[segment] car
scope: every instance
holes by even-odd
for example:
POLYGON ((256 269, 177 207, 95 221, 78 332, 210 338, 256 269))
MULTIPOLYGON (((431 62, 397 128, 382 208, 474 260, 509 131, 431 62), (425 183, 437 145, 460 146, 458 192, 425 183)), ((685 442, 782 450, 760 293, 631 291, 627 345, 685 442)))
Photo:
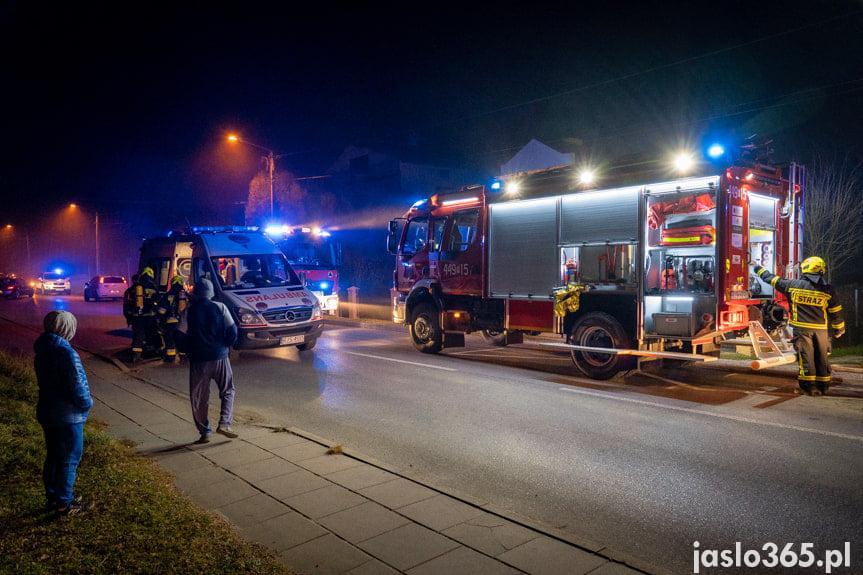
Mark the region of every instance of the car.
POLYGON ((53 293, 63 293, 67 295, 71 294, 71 285, 70 278, 63 273, 62 270, 45 271, 37 280, 36 287, 40 294, 53 293))
POLYGON ((84 300, 89 302, 91 299, 98 302, 103 299, 122 299, 127 288, 128 284, 125 277, 119 276, 99 275, 94 277, 84 285, 84 300))
POLYGON ((22 297, 32 297, 35 291, 32 284, 21 278, 13 276, 0 278, 0 296, 10 299, 18 299, 22 297))

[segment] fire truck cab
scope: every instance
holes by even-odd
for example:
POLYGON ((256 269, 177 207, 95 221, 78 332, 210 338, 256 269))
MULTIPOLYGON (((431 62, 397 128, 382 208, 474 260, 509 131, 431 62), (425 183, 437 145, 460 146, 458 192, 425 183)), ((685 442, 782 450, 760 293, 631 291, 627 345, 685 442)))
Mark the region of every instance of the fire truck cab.
POLYGON ((429 198, 414 205, 404 217, 390 222, 388 248, 397 257, 391 292, 394 322, 408 325, 415 348, 429 353, 464 344, 464 334, 478 331, 494 346, 521 342, 524 334, 545 332, 563 335, 575 366, 588 377, 603 379, 634 366, 634 358, 649 359, 668 357, 706 358, 718 355, 721 341, 749 329, 751 321, 761 322, 769 332, 784 324, 786 316, 778 294, 748 271, 751 260, 785 277, 792 277, 801 258, 802 166, 792 165, 784 175, 781 169, 755 163, 730 167, 709 175, 646 183, 626 182, 599 190, 578 185, 575 170, 568 166, 504 178, 488 186, 474 186, 429 198))

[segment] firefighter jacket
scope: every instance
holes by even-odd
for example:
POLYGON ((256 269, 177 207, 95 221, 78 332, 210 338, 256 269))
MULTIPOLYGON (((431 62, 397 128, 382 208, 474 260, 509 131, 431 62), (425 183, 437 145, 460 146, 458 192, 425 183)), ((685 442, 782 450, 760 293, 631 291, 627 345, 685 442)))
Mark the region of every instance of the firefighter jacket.
POLYGON ((137 297, 138 301, 136 303, 137 311, 137 315, 147 317, 152 317, 157 314, 158 292, 156 285, 153 279, 143 273, 139 280, 139 285, 135 288, 140 288, 140 292, 137 297))
POLYGON ((181 312, 185 309, 186 299, 186 293, 182 285, 178 284, 172 284, 170 290, 162 296, 159 302, 157 310, 161 320, 168 324, 178 324, 181 312))
POLYGON ((805 274, 799 279, 786 279, 780 278, 761 266, 755 266, 754 271, 761 279, 769 284, 788 298, 791 308, 791 315, 789 323, 792 327, 807 329, 827 329, 829 323, 834 330, 844 330, 844 321, 842 313, 842 307, 838 300, 835 290, 831 285, 825 283, 822 274, 805 274))

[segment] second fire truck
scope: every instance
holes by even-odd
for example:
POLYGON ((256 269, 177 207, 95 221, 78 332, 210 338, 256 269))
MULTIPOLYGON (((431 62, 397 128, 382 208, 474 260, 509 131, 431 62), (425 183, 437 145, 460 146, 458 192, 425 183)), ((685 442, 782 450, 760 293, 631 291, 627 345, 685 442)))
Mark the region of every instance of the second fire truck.
POLYGON ((784 277, 793 277, 802 250, 803 166, 781 168, 746 160, 694 178, 635 180, 625 175, 603 189, 581 185, 572 166, 505 177, 489 185, 467 187, 418 202, 401 219, 390 221, 388 247, 396 257, 392 294, 394 322, 407 324, 415 348, 433 354, 447 347, 463 346, 465 333, 479 332, 493 345, 522 342, 523 335, 544 332, 563 335, 575 366, 588 377, 605 379, 635 365, 635 359, 705 357, 718 355, 721 342, 748 330, 755 321, 769 332, 781 327, 787 317, 780 296, 748 271, 751 260, 784 277))

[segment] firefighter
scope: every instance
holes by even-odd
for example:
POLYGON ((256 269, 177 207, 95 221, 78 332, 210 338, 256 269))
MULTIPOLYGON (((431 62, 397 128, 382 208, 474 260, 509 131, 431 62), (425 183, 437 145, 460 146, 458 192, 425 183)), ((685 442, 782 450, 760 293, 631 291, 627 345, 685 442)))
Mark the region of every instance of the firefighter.
POLYGON ((159 326, 165 345, 164 362, 177 363, 179 359, 175 342, 175 333, 179 323, 180 315, 186 307, 187 294, 183 278, 177 275, 172 278, 170 288, 161 298, 157 309, 159 326))
POLYGON ((841 337, 845 332, 842 310, 834 288, 825 281, 824 274, 826 267, 824 260, 819 257, 808 257, 801 264, 802 279, 781 279, 759 265, 754 265, 754 272, 765 282, 769 284, 788 298, 791 308, 791 317, 789 322, 793 329, 792 343, 798 355, 798 383, 800 389, 795 392, 819 396, 827 393, 831 379, 831 368, 829 360, 830 344, 828 329, 828 321, 836 338, 841 337))
POLYGON ((154 279, 154 273, 151 267, 146 267, 141 272, 134 290, 135 300, 135 311, 132 323, 133 334, 132 351, 132 361, 136 362, 142 360, 145 342, 160 350, 162 347, 161 340, 156 323, 156 311, 158 292, 154 279))
POLYGON ((126 320, 127 326, 132 327, 133 319, 136 314, 136 308, 135 299, 136 287, 139 281, 139 274, 134 274, 130 285, 124 293, 123 298, 123 314, 126 320))

